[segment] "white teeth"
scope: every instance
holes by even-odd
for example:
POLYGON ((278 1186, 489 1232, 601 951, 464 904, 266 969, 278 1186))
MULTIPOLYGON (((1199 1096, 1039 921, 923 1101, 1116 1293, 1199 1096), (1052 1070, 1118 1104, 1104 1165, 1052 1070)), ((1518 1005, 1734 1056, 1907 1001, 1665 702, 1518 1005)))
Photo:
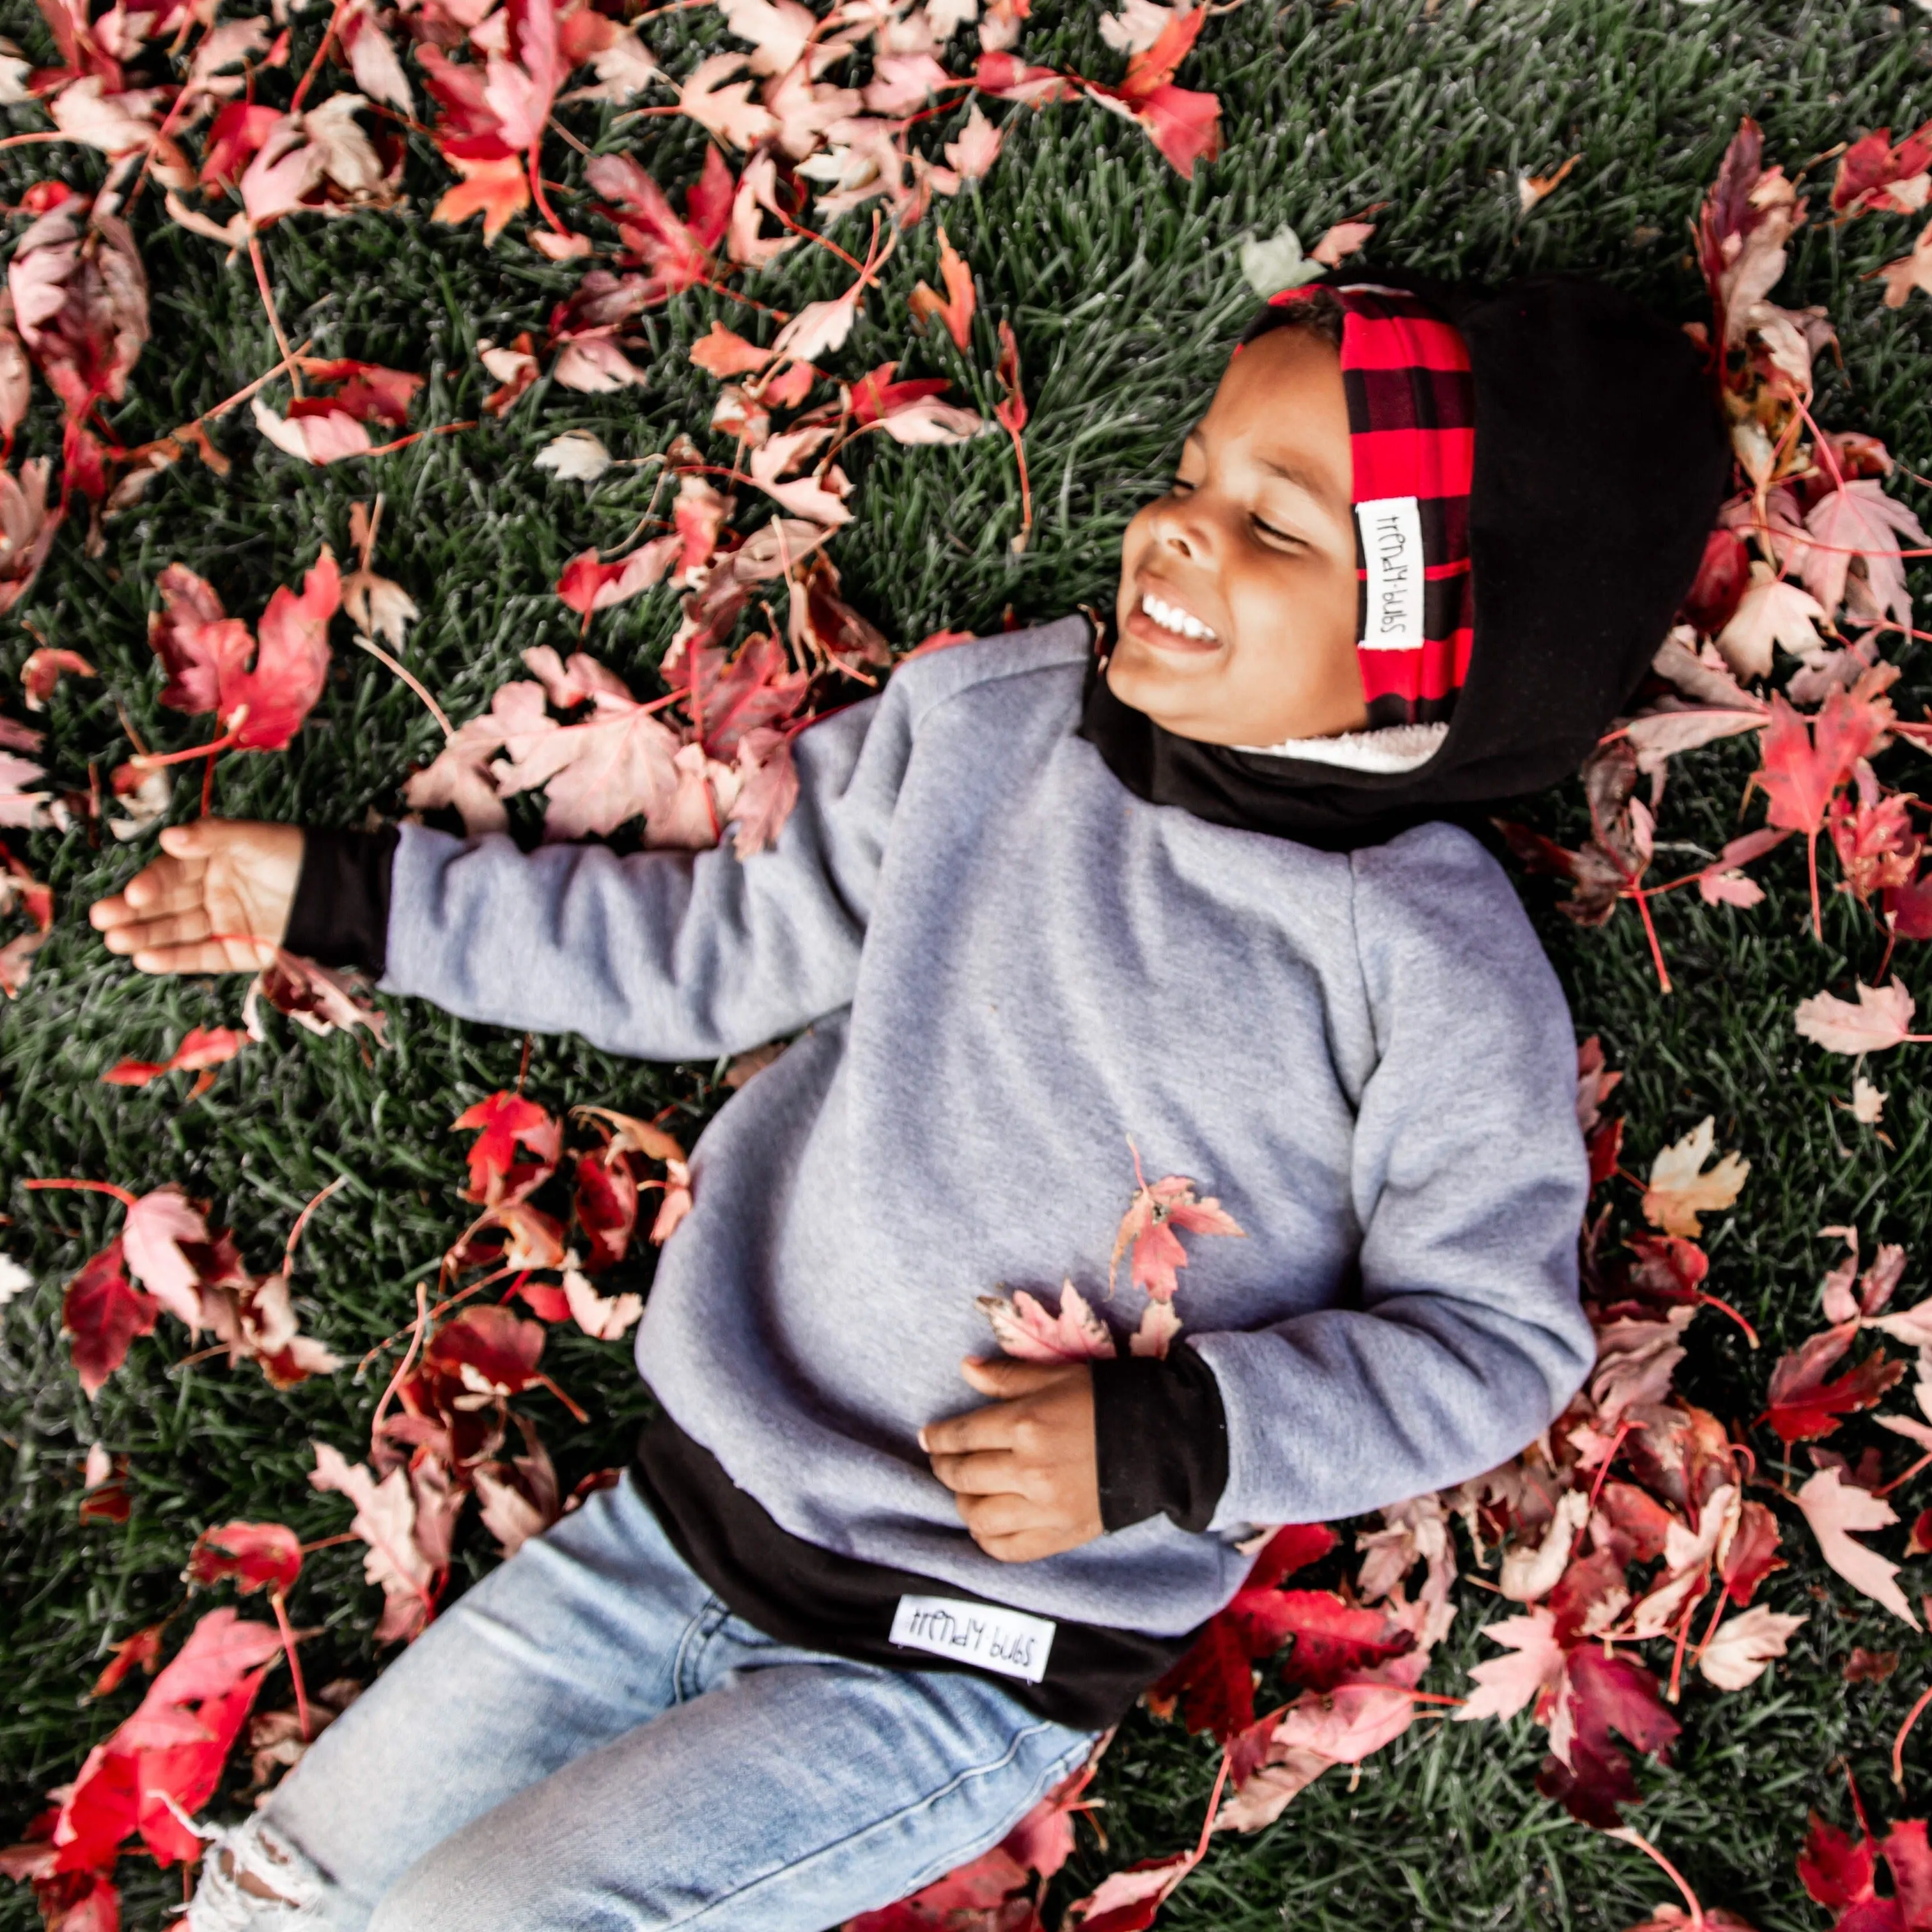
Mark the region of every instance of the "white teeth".
POLYGON ((1168 604, 1150 592, 1143 592, 1141 610, 1162 628, 1192 640, 1214 640, 1216 633, 1186 611, 1168 604))

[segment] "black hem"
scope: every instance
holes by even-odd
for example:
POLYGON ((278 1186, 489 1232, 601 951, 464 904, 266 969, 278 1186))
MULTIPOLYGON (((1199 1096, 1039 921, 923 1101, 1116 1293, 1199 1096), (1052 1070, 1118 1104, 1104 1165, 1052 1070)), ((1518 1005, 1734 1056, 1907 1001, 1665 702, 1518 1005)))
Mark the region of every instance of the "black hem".
POLYGON ((1168 1637, 1058 1618, 1046 1676, 1036 1684, 891 1643, 889 1634, 897 1600, 903 1594, 936 1594, 1004 1608, 956 1585, 828 1552, 784 1531, 752 1496, 736 1486, 716 1458, 662 1414, 642 1430, 631 1474, 680 1557, 730 1610, 776 1640, 900 1670, 965 1670, 990 1678, 1024 1708, 1051 1720, 1084 1731, 1103 1731, 1125 1718, 1141 1694, 1189 1648, 1196 1632, 1168 1637))

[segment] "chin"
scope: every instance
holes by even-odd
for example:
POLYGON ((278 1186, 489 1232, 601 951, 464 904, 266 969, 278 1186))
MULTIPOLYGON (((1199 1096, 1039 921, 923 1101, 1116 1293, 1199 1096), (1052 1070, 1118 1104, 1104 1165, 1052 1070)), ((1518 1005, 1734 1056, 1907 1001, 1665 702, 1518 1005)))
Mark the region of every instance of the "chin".
POLYGON ((1194 680, 1181 668, 1168 665, 1156 654, 1130 640, 1117 645, 1104 674, 1110 692, 1123 704, 1146 715, 1165 728, 1180 736, 1194 736, 1199 721, 1194 680))

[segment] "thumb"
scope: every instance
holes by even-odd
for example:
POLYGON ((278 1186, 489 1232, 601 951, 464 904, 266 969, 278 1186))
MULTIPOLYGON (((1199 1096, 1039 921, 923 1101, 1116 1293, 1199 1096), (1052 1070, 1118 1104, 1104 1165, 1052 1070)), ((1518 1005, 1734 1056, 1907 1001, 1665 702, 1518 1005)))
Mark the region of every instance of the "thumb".
POLYGON ((163 850, 170 856, 182 859, 208 858, 220 848, 230 825, 226 820, 204 818, 188 823, 163 827, 158 839, 163 850))
POLYGON ((967 1358, 962 1364, 962 1378, 979 1393, 999 1398, 1010 1398, 1028 1394, 1052 1379, 1064 1365, 1027 1363, 1000 1358, 967 1358))

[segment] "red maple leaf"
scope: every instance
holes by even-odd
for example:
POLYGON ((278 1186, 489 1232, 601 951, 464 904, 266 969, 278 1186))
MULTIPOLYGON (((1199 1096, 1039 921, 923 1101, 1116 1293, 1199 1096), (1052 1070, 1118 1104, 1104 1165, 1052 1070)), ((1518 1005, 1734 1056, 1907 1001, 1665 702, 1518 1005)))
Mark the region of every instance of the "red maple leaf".
POLYGON ((1798 1874, 1809 1896, 1837 1914, 1832 1932, 1932 1932, 1932 1847, 1929 1847, 1926 1820, 1897 1821, 1882 1840, 1874 1838, 1855 1784, 1852 1794, 1859 1829, 1856 1839, 1811 1813, 1806 1840, 1796 1858, 1798 1874), (1889 1898, 1877 1894, 1875 1881, 1881 1858, 1890 1871, 1892 1891, 1889 1898))
MULTIPOLYGON (((734 758, 745 735, 754 729, 788 719, 795 715, 810 685, 808 674, 794 670, 782 646, 768 634, 759 632, 747 639, 734 655, 708 644, 688 648, 680 658, 670 682, 680 693, 694 735, 708 755, 724 761, 734 758)), ((804 595, 811 595, 809 575, 804 595)))
POLYGON ((1757 1585, 1772 1571, 1787 1567, 1785 1560, 1778 1554, 1781 1538, 1776 1517, 1767 1506, 1753 1501, 1742 1504, 1740 1520, 1720 1567, 1720 1576, 1730 1599, 1741 1606, 1749 1606, 1757 1585))
POLYGON ((151 1854, 163 1865, 198 1857, 202 1841, 180 1821, 205 1805, 216 1789, 224 1762, 269 1666, 282 1652, 282 1640, 272 1626, 241 1620, 232 1609, 221 1609, 202 1617, 181 1650, 155 1678, 136 1712, 89 1754, 61 1806, 52 1834, 57 1871, 111 1871, 123 1840, 137 1830, 151 1854))
MULTIPOLYGON (((476 141, 442 140, 438 143, 444 159, 464 178, 458 185, 446 191, 436 206, 432 219, 454 226, 480 212, 484 216, 483 233, 486 243, 494 242, 512 218, 530 205, 528 177, 521 159, 508 152, 494 134, 476 141)), ((418 56, 427 68, 436 50, 432 45, 418 49, 418 56)))
POLYGON ((1904 1376, 1906 1364, 1876 1351, 1844 1374, 1828 1382, 1825 1378, 1848 1348, 1858 1324, 1854 1321, 1822 1330, 1778 1361, 1771 1378, 1766 1420, 1786 1444, 1817 1439, 1832 1434, 1846 1416, 1875 1405, 1904 1376))
POLYGON ((1742 536, 1734 530, 1720 524, 1709 533, 1699 570, 1682 607, 1684 616, 1700 631, 1713 638, 1729 623, 1751 582, 1749 552, 1742 536))
POLYGON ((850 385, 850 406, 854 425, 864 428, 912 403, 943 394, 951 386, 945 378, 895 380, 898 363, 890 361, 874 369, 850 385))
POLYGON ((584 1154, 577 1162, 574 1205, 578 1225, 585 1236, 588 1250, 584 1264, 586 1273, 598 1273, 620 1263, 628 1252, 634 1234, 638 1210, 638 1186, 622 1157, 608 1162, 596 1154, 584 1154))
POLYGON ((166 1626, 165 1622, 146 1627, 111 1646, 110 1660, 99 1675, 88 1695, 96 1700, 110 1694, 137 1667, 152 1677, 158 1666, 161 1638, 166 1626))
POLYGON ((537 1367, 544 1349, 545 1330, 541 1323, 526 1321, 500 1304, 469 1309, 440 1328, 424 1351, 427 1365, 474 1393, 514 1396, 541 1379, 537 1367))
POLYGON ((1298 1688, 1328 1691, 1347 1678, 1406 1653, 1414 1647, 1414 1633, 1397 1624, 1380 1610, 1349 1605, 1333 1591, 1243 1589, 1223 1612, 1240 1633, 1250 1658, 1270 1656, 1292 1641, 1294 1648, 1281 1666, 1290 1682, 1298 1688))
POLYGON ((1283 1578, 1332 1552, 1339 1539, 1325 1524, 1285 1526, 1264 1547, 1241 1590, 1202 1629, 1192 1646, 1147 1693, 1148 1702, 1158 1715, 1178 1714, 1190 1731, 1209 1731, 1225 1743, 1254 1722, 1252 1661, 1280 1648, 1292 1629, 1276 1634, 1274 1600, 1280 1596, 1321 1593, 1282 1592, 1276 1587, 1283 1578))
POLYGON ((1770 720, 1762 735, 1762 764, 1750 781, 1767 794, 1767 824, 1785 830, 1802 831, 1806 835, 1814 932, 1822 934, 1816 872, 1816 842, 1832 798, 1877 745, 1891 722, 1892 706, 1882 696, 1871 693, 1863 680, 1857 688, 1832 690, 1814 719, 1808 721, 1777 693, 1771 698, 1770 720))
POLYGON ((254 638, 242 621, 228 617, 213 587, 180 564, 169 565, 159 580, 164 608, 150 616, 150 644, 170 675, 160 702, 190 714, 214 711, 238 749, 284 749, 322 691, 330 660, 327 627, 340 604, 340 580, 332 552, 325 546, 298 596, 282 586, 273 593, 254 638))
POLYGON ((588 620, 591 613, 630 599, 659 583, 680 556, 685 542, 681 536, 674 535, 652 538, 626 556, 610 562, 603 562, 595 548, 578 554, 566 564, 556 587, 560 600, 588 620))
POLYGON ((274 107, 238 100, 225 104, 216 115, 203 146, 200 181, 203 189, 224 188, 236 191, 241 175, 280 123, 283 116, 274 107))
POLYGON ((716 146, 707 145, 703 171, 688 192, 688 220, 680 219, 655 179, 634 158, 622 154, 598 155, 586 166, 586 180, 606 204, 603 211, 617 226, 626 252, 620 258, 622 266, 643 267, 648 273, 646 305, 655 305, 687 289, 712 280, 716 272, 712 254, 726 231, 736 186, 730 170, 716 146))
POLYGON ((560 1127, 544 1108, 520 1095, 500 1090, 468 1108, 452 1123, 453 1130, 476 1130, 478 1136, 467 1154, 470 1181, 464 1198, 494 1205, 521 1198, 548 1177, 560 1156, 560 1127), (514 1156, 520 1145, 536 1157, 534 1162, 518 1164, 514 1156))
POLYGON ((303 1562, 300 1540, 291 1529, 280 1523, 256 1523, 238 1520, 205 1528, 196 1539, 185 1572, 188 1581, 206 1586, 225 1580, 233 1580, 244 1594, 266 1588, 278 1594, 285 1592, 296 1582, 303 1562))
MULTIPOLYGON (((836 566, 821 553, 813 555, 792 577, 790 586, 790 637, 795 651, 808 662, 828 662, 869 682, 892 665, 892 652, 884 635, 839 596, 841 580, 836 566)), ((737 734, 757 724, 791 714, 802 700, 809 681, 805 673, 786 678, 778 674, 786 668, 781 662, 772 671, 770 688, 771 708, 764 716, 742 714, 736 720, 731 741, 735 744, 737 734)))
POLYGON ((938 230, 941 272, 946 292, 944 299, 922 280, 916 285, 908 302, 916 325, 922 327, 927 318, 935 316, 943 321, 957 347, 964 353, 970 346, 971 322, 976 311, 976 298, 972 270, 962 256, 952 245, 943 226, 938 230))
POLYGON ((1191 51, 1207 17, 1206 9, 1176 8, 1154 44, 1131 57, 1126 76, 1118 88, 1088 80, 1082 84, 1096 102, 1140 123, 1162 154, 1186 178, 1191 179, 1196 160, 1216 158, 1220 149, 1220 101, 1214 94, 1182 88, 1172 85, 1172 76, 1181 61, 1191 51))
POLYGON ((338 393, 332 398, 304 397, 292 402, 288 412, 291 418, 332 411, 346 414, 359 422, 377 420, 396 428, 406 423, 416 394, 424 386, 424 377, 368 362, 349 359, 323 361, 304 358, 301 363, 305 376, 320 385, 337 387, 338 393))
POLYGON ((123 400, 128 378, 148 337, 147 280, 131 234, 118 216, 93 213, 92 202, 76 197, 62 202, 40 217, 20 238, 8 266, 8 283, 20 338, 63 404, 74 430, 97 404, 123 400))
POLYGON ((168 1060, 159 1063, 130 1059, 122 1060, 100 1076, 104 1084, 143 1088, 164 1074, 178 1070, 195 1071, 201 1075, 192 1091, 196 1096, 206 1090, 214 1078, 212 1070, 232 1059, 250 1043, 246 1033, 226 1028, 206 1028, 196 1026, 184 1035, 178 1048, 168 1060))
POLYGON ((1682 1727, 1663 1706, 1653 1674, 1625 1653, 1607 1654, 1593 1645, 1574 1650, 1567 1661, 1563 1695, 1568 1698, 1574 1720, 1568 1762, 1554 1754, 1546 1759, 1536 1781, 1538 1792, 1562 1805, 1581 1822, 1609 1830, 1622 1824, 1619 1804, 1640 1802, 1628 1754, 1612 1741, 1614 1733, 1639 1751, 1663 1759, 1682 1727))
POLYGON ((161 1309, 160 1301, 134 1286, 126 1270, 122 1240, 118 1238, 84 1264, 67 1287, 63 1306, 63 1328, 69 1338, 72 1358, 83 1390, 92 1398, 121 1365, 133 1339, 152 1332, 161 1309))
POLYGON ((1842 155, 1832 190, 1831 206, 1835 213, 1854 214, 1870 212, 1914 213, 1923 205, 1922 194, 1917 200, 1900 201, 1887 192, 1892 184, 1924 174, 1932 164, 1932 122, 1929 122, 1893 146, 1888 128, 1879 128, 1850 145, 1842 155))

